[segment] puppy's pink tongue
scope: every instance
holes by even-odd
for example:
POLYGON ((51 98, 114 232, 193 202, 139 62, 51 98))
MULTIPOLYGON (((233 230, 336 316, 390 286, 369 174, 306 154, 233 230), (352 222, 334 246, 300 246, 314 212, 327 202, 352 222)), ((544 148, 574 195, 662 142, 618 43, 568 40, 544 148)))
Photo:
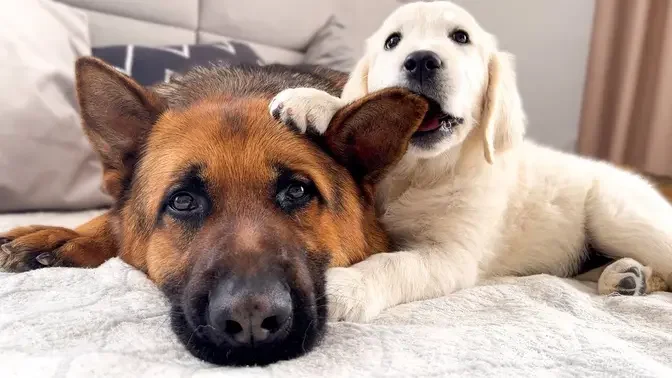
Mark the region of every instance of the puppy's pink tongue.
POLYGON ((418 131, 431 131, 439 128, 439 119, 437 118, 431 118, 433 119, 426 120, 418 129, 418 131))

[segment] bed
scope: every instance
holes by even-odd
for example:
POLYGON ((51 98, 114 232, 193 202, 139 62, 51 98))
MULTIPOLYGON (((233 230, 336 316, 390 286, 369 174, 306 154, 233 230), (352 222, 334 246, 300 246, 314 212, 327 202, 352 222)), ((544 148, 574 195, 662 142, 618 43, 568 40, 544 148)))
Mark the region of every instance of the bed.
MULTIPOLYGON (((442 298, 401 305, 386 311, 369 324, 331 323, 321 345, 305 356, 266 367, 230 368, 212 366, 194 358, 180 345, 169 326, 167 302, 158 290, 144 275, 115 258, 95 269, 53 268, 18 274, 0 273, 0 377, 203 377, 219 375, 230 377, 403 377, 468 376, 472 377, 515 376, 605 376, 616 377, 651 376, 672 377, 672 293, 657 293, 644 297, 597 296, 594 284, 542 275, 519 278, 501 278, 442 298)), ((97 211, 67 213, 29 213, 0 216, 0 231, 22 224, 40 224, 74 226, 96 215, 97 211)))

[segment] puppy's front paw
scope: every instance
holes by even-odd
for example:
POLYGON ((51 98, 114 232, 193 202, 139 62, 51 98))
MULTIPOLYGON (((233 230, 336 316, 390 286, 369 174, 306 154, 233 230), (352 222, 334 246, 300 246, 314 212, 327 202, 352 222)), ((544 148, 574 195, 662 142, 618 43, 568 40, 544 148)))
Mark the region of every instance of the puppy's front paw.
POLYGON ((380 296, 371 295, 372 288, 366 285, 366 281, 361 271, 351 267, 352 268, 332 268, 327 271, 327 284, 326 289, 329 320, 334 321, 363 322, 368 322, 379 314, 383 309, 380 296))
POLYGON ((272 116, 279 121, 301 133, 305 133, 307 130, 321 134, 325 132, 334 114, 344 105, 340 99, 320 90, 312 88, 295 88, 284 90, 274 97, 270 104, 269 109, 272 116))
POLYGON ((59 227, 37 226, 20 227, 0 235, 0 270, 15 272, 23 272, 46 267, 69 266, 73 265, 63 256, 70 252, 74 252, 82 247, 80 235, 73 230, 59 227), (74 242, 75 238, 80 240, 74 242))
POLYGON ((636 260, 629 258, 622 258, 607 266, 601 275, 598 281, 598 290, 599 294, 604 295, 616 294, 632 296, 638 296, 657 291, 666 290, 667 288, 664 281, 659 277, 655 275, 650 267, 644 266, 636 260))

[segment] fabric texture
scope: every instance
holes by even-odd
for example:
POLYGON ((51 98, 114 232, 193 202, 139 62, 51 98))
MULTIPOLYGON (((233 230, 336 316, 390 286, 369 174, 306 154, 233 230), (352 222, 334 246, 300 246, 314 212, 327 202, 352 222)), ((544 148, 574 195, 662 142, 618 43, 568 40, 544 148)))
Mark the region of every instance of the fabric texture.
POLYGON ((108 204, 108 199, 100 190, 101 168, 81 128, 74 88, 74 63, 77 58, 90 53, 86 15, 49 0, 9 1, 0 13, 0 51, 4 68, 0 72, 0 113, 2 117, 0 134, 0 212, 45 209, 82 209, 108 204))
POLYGON ((135 80, 142 85, 148 86, 167 81, 175 74, 182 74, 196 66, 206 66, 212 64, 225 65, 248 64, 259 64, 263 63, 257 54, 247 44, 236 42, 205 45, 188 45, 157 47, 139 46, 132 45, 92 48, 92 55, 104 60, 135 80))
POLYGON ((672 0, 650 0, 628 1, 596 0, 594 25, 580 128, 578 149, 580 153, 634 168, 640 171, 663 176, 672 176, 672 109, 669 102, 672 97, 672 0))
POLYGON ((198 39, 200 44, 207 44, 222 43, 229 44, 233 42, 243 43, 251 48, 265 64, 274 63, 290 65, 303 63, 304 53, 279 47, 252 42, 245 40, 234 39, 207 32, 199 32, 199 37, 198 39))
POLYGON ((354 52, 343 24, 333 15, 322 28, 318 31, 310 42, 304 58, 304 63, 309 64, 321 65, 345 72, 350 72, 355 64, 354 52))
MULTIPOLYGON (((52 268, 18 274, 0 273, 0 377, 237 377, 488 377, 668 377, 672 376, 672 293, 656 293, 643 297, 604 297, 595 295, 595 285, 543 275, 519 278, 503 278, 442 298, 401 305, 387 310, 370 324, 331 323, 323 343, 306 356, 260 368, 228 368, 212 366, 194 358, 180 345, 170 328, 168 303, 156 287, 141 273, 116 258, 95 269, 52 268)), ((0 232, 17 225, 36 223, 73 226, 96 214, 90 213, 0 215, 0 232)))

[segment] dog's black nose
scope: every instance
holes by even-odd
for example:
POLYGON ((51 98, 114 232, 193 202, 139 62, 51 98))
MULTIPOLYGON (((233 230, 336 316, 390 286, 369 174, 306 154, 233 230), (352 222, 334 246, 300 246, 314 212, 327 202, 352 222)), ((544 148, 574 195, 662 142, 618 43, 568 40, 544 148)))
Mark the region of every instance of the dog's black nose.
POLYGON ((212 332, 217 338, 221 338, 233 345, 250 345, 277 341, 287 336, 291 325, 292 301, 288 287, 278 280, 266 276, 249 278, 233 277, 222 280, 211 292, 207 316, 208 324, 213 327, 212 332))
POLYGON ((409 54, 405 60, 403 66, 409 76, 413 79, 419 81, 430 78, 442 67, 442 62, 439 56, 434 52, 426 50, 421 50, 409 54))

